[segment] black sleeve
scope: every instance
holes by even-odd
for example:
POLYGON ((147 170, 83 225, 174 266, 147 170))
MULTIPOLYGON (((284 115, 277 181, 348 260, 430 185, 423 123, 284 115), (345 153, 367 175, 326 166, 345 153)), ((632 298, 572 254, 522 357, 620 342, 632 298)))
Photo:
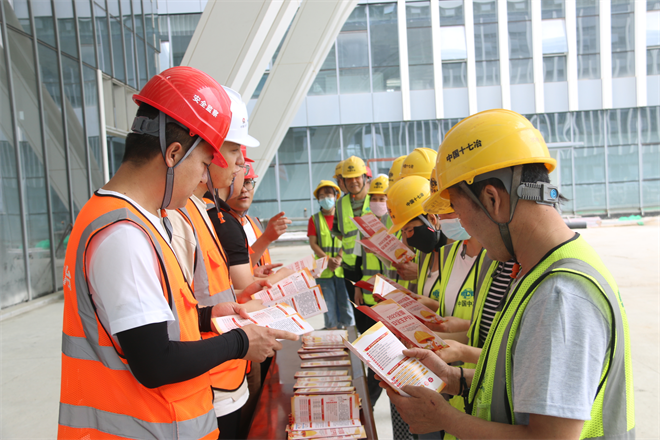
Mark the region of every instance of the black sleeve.
POLYGON ((211 323, 212 313, 213 307, 198 307, 198 316, 199 328, 200 332, 209 332, 213 331, 211 323))
POLYGON ((218 217, 216 207, 207 211, 214 226, 216 233, 227 256, 229 266, 232 266, 250 263, 249 251, 247 247, 247 238, 244 230, 241 224, 229 213, 223 213, 224 221, 221 223, 218 217))
POLYGON ((207 339, 187 342, 173 341, 169 340, 166 321, 147 325, 120 332, 116 335, 133 374, 138 381, 147 388, 154 388, 191 379, 228 360, 243 358, 246 354, 249 346, 249 341, 245 332, 241 329, 233 330, 227 333, 207 339))

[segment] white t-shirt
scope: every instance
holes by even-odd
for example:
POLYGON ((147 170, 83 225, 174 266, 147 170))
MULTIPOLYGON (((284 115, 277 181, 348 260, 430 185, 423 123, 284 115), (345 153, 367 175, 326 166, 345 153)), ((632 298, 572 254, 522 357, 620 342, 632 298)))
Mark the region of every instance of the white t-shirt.
POLYGON ((428 297, 430 297, 432 290, 434 286, 434 282, 437 280, 439 271, 435 270, 437 271, 432 272, 428 272, 427 277, 424 284, 423 291, 423 296, 428 297))
POLYGON ((467 276, 475 261, 476 257, 471 257, 466 254, 464 259, 460 256, 460 249, 455 259, 451 274, 445 291, 445 316, 452 316, 454 307, 461 288, 467 276))
POLYGON ((252 225, 250 221, 246 218, 245 221, 245 225, 244 223, 243 228, 246 234, 249 247, 250 246, 252 246, 257 240, 256 234, 252 225))
MULTIPOLYGON (((153 323, 173 321, 174 317, 163 293, 157 256, 149 239, 141 229, 129 222, 121 222, 109 226, 95 236, 89 244, 85 262, 87 270, 90 292, 98 313, 99 319, 103 325, 113 336, 120 332, 153 323)), ((134 201, 120 193, 100 189, 99 194, 116 196, 131 202, 153 225, 168 243, 170 242, 160 219, 142 208, 134 201)))

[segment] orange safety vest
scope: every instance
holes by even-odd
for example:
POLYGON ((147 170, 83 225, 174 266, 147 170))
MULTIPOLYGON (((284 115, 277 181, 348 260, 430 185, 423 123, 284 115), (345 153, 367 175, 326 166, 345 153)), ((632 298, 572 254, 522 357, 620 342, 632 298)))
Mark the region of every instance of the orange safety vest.
MULTIPOLYGON (((253 219, 251 216, 247 215, 246 217, 249 221, 255 233, 257 240, 261 237, 264 231, 263 230, 261 224, 257 219, 253 219)), ((260 266, 267 264, 271 264, 271 258, 268 248, 263 252, 262 256, 257 264, 260 266)))
MULTIPOLYGON (((236 299, 229 272, 229 268, 224 250, 195 203, 190 198, 185 207, 178 211, 189 221, 194 230, 197 243, 195 257, 193 290, 196 298, 202 306, 211 306, 224 302, 235 302, 236 299)), ((238 389, 242 384, 248 371, 248 361, 241 359, 234 359, 225 362, 215 367, 210 371, 213 388, 222 391, 232 392, 238 389)), ((203 338, 218 336, 215 332, 202 333, 203 338)))
POLYGON ((197 302, 174 253, 168 243, 146 217, 131 203, 119 197, 95 194, 84 206, 78 216, 71 234, 64 265, 64 300, 61 383, 58 439, 150 438, 167 439, 214 439, 218 437, 217 421, 212 403, 213 397, 209 373, 205 373, 192 379, 151 389, 140 384, 131 372, 122 351, 98 319, 88 286, 85 263, 85 255, 91 238, 105 228, 118 222, 130 222, 140 228, 149 239, 158 257, 163 294, 171 308, 175 321, 168 323, 169 339, 175 341, 195 341, 201 338, 198 322, 197 302))

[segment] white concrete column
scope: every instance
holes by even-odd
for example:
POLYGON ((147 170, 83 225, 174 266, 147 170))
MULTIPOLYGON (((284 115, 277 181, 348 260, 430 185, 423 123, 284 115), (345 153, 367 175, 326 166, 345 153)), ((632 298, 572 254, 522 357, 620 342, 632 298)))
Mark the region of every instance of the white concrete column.
POLYGON ((612 55, 611 32, 611 4, 610 0, 600 0, 599 4, 600 8, 599 14, 600 36, 600 58, 602 97, 602 109, 609 109, 613 106, 612 83, 612 55))
POLYGON ((565 20, 567 41, 568 45, 567 58, 567 74, 569 111, 575 111, 579 110, 578 90, 578 65, 577 42, 577 17, 576 0, 566 0, 565 7, 565 20))
POLYGON ((472 0, 465 0, 464 5, 465 30, 466 36, 467 58, 467 77, 469 113, 471 115, 478 112, 477 92, 476 71, 476 58, 475 47, 474 26, 473 5, 472 0))
POLYGON ((208 2, 192 37, 181 64, 195 67, 208 73, 222 84, 234 89, 240 93, 245 101, 249 100, 262 77, 266 67, 290 25, 300 4, 300 0, 263 0, 259 1, 214 1, 208 2))
POLYGON ((101 69, 96 70, 99 113, 100 123, 99 129, 102 161, 103 182, 107 183, 110 178, 109 174, 108 151, 106 129, 105 100, 103 85, 103 75, 101 69))
POLYGON ((647 65, 646 54, 647 56, 646 27, 647 23, 646 18, 646 0, 635 0, 634 9, 634 13, 635 63, 636 89, 636 102, 638 107, 647 106, 647 80, 646 82, 647 65))
POLYGON ((544 113, 545 109, 544 102, 544 83, 543 60, 542 33, 542 18, 541 1, 531 1, 531 24, 532 28, 533 70, 535 98, 535 109, 536 113, 544 113))
POLYGON ((409 77, 408 45, 407 34, 406 11, 406 4, 405 0, 397 0, 397 26, 399 41, 399 52, 400 72, 403 120, 407 121, 411 119, 410 84, 409 77))
POLYGON ((508 21, 507 0, 498 0, 497 6, 498 10, 498 41, 500 57, 500 79, 502 102, 502 108, 507 109, 511 109, 511 97, 510 74, 509 48, 508 25, 508 21))
POLYGON ((444 118, 443 78, 442 73, 441 40, 441 35, 439 11, 439 0, 430 0, 431 26, 434 75, 435 102, 436 114, 436 118, 440 119, 444 118))

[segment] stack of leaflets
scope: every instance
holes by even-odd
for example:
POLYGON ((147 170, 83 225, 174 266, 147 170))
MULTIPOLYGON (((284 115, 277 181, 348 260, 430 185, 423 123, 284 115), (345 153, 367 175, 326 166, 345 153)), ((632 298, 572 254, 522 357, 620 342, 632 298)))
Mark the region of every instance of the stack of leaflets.
MULTIPOLYGON (((352 377, 346 369, 328 369, 328 367, 351 366, 348 359, 337 360, 302 362, 301 367, 306 368, 295 373, 296 382, 293 388, 291 423, 287 428, 288 438, 293 440, 312 439, 353 439, 366 438, 366 432, 360 420, 360 399, 353 384, 352 377), (317 367, 312 370, 307 367, 317 367)), ((347 330, 322 330, 303 335, 303 347, 298 352, 302 360, 319 357, 325 358, 347 357, 348 353, 345 349, 343 341, 349 336, 347 330)))
POLYGON ((285 278, 274 285, 269 289, 260 291, 252 295, 252 298, 262 300, 264 306, 272 306, 278 304, 287 304, 293 308, 305 319, 327 312, 327 306, 320 287, 307 267, 303 267, 303 269, 285 278))
POLYGON ((286 304, 279 304, 254 312, 248 313, 249 317, 248 319, 243 318, 238 315, 232 315, 215 318, 212 320, 217 330, 220 334, 252 324, 269 328, 285 330, 300 335, 313 332, 313 327, 292 308, 286 304))
POLYGON ((387 263, 405 263, 413 260, 415 254, 400 240, 395 235, 387 233, 387 230, 380 220, 372 213, 367 213, 359 217, 355 217, 351 219, 365 238, 358 241, 362 245, 371 252, 378 256, 381 260, 387 263))
POLYGON ((322 273, 328 266, 328 257, 317 259, 312 255, 308 255, 308 256, 300 260, 290 264, 285 267, 297 272, 307 268, 311 274, 314 278, 318 278, 322 273))
POLYGON ((344 341, 345 346, 353 352, 392 388, 401 395, 408 396, 401 388, 407 385, 422 386, 440 393, 445 385, 443 381, 415 358, 410 358, 402 354, 405 347, 399 340, 382 322, 378 322, 363 334, 351 344, 348 340, 344 341))

